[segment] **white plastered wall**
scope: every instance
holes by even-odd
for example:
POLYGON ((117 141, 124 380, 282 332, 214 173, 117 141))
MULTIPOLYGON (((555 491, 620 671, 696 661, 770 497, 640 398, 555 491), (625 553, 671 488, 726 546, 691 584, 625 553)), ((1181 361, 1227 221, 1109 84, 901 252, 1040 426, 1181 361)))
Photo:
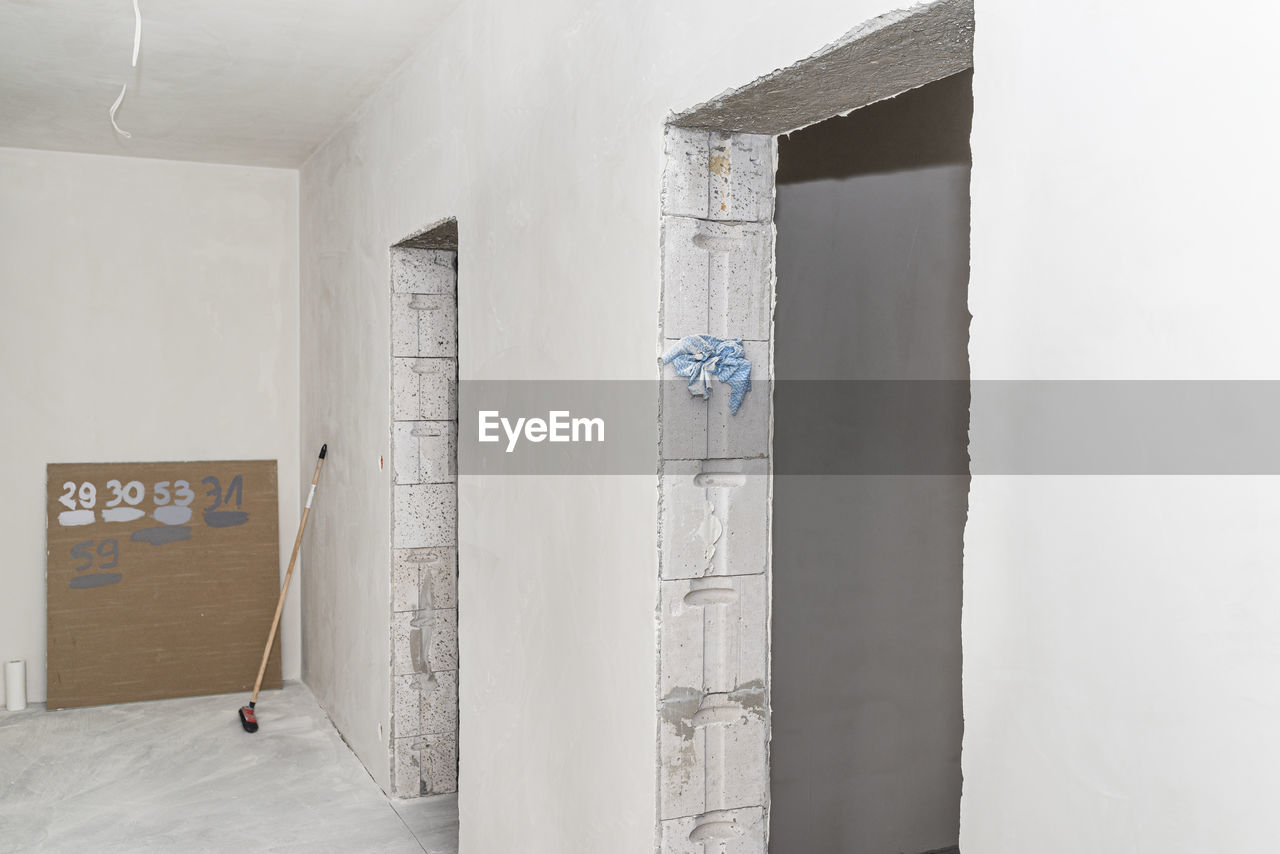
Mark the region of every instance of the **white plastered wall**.
MULTIPOLYGON (((964 634, 965 721, 961 850, 980 853, 1265 852, 1275 847, 1280 665, 1280 482, 1271 477, 977 477, 973 479, 965 553, 964 634)), ((971 362, 973 379, 1274 379, 1280 376, 1277 199, 1274 35, 1280 9, 1257 1, 1216 8, 1190 3, 1052 4, 978 0, 976 17, 972 185, 971 362)), ((971 434, 977 446, 991 414, 975 393, 971 434)))
MULTIPOLYGON (((29 698, 45 699, 45 464, 51 462, 107 462, 136 460, 279 459, 281 564, 291 549, 299 512, 297 175, 294 171, 0 148, 0 371, 0 483, 0 537, 7 546, 0 567, 0 657, 27 659, 29 698)), ((300 675, 301 647, 296 592, 283 617, 282 644, 284 678, 300 675)))
MULTIPOLYGON (((306 679, 376 779, 387 787, 386 742, 389 711, 389 471, 377 463, 388 455, 389 409, 387 277, 390 245, 431 223, 456 215, 460 234, 459 317, 460 379, 657 378, 662 132, 666 117, 808 54, 891 7, 880 2, 797 2, 781 17, 775 3, 751 0, 732 7, 672 2, 630 4, 473 2, 460 7, 416 56, 302 167, 302 444, 330 441, 327 499, 316 503, 304 604, 306 679)), ((655 604, 657 597, 656 474, 606 477, 474 477, 459 477, 460 814, 462 851, 652 851, 655 825, 655 604)))
MULTIPOLYGON (((352 745, 385 786, 388 772, 378 729, 389 721, 389 473, 377 465, 388 449, 388 246, 443 216, 458 216, 464 250, 459 288, 461 378, 655 377, 662 124, 666 116, 800 58, 889 7, 888 3, 744 0, 733 5, 476 2, 462 6, 421 50, 302 170, 303 448, 330 440, 327 499, 317 502, 306 588, 308 679, 352 745)), ((1280 491, 1268 478, 974 479, 965 557, 965 707, 963 849, 981 854, 1270 850, 1273 785, 1267 772, 1280 758, 1272 720, 1280 702, 1278 543, 1273 535, 1280 491)), ((1261 99, 1278 11, 1259 2, 1234 7, 1229 40, 1203 6, 1180 12, 1153 2, 1073 6, 978 0, 975 78, 971 359, 974 377, 1274 377, 1276 301, 1274 118, 1261 99)), ((460 477, 461 837, 463 852, 651 851, 656 802, 652 773, 656 557, 654 478, 460 477)))

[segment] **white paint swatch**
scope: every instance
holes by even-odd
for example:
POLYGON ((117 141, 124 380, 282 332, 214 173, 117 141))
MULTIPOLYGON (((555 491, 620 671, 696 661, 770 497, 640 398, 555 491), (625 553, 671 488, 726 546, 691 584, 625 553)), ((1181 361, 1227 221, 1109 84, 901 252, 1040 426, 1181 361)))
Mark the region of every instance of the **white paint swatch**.
POLYGON ((103 509, 102 514, 103 520, 107 522, 126 522, 135 520, 144 516, 145 512, 140 509, 132 507, 114 507, 116 508, 103 509))
POLYGON ((94 511, 90 509, 80 509, 78 510, 69 510, 59 513, 58 520, 60 525, 65 526, 79 526, 93 524, 95 517, 94 511))

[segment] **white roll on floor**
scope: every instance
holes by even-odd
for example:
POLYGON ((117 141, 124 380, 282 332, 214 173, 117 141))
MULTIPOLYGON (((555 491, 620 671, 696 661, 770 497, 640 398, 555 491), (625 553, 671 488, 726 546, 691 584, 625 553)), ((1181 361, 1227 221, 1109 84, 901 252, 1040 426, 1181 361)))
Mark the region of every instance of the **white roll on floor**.
POLYGON ((24 660, 7 661, 5 668, 5 703, 7 711, 23 711, 26 707, 26 669, 24 660))

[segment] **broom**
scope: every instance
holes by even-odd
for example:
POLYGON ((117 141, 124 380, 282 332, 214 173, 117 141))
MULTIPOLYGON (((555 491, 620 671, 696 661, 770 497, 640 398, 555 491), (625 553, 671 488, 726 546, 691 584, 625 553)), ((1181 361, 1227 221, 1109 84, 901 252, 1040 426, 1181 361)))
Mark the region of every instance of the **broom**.
POLYGON ((250 703, 239 708, 239 716, 244 729, 250 733, 257 732, 258 726, 254 710, 278 627, 285 599, 295 565, 317 485, 327 452, 327 442, 320 450, 309 493, 301 518, 297 534, 268 638, 261 662, 250 703))

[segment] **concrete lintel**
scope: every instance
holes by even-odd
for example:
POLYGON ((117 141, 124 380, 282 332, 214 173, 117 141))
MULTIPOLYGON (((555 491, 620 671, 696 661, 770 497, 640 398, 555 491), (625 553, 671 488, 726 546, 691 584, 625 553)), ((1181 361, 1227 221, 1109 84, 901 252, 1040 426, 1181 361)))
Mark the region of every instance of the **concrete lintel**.
POLYGON ((856 28, 834 44, 785 69, 781 69, 672 118, 668 124, 679 127, 767 135, 782 134, 914 89, 972 67, 973 0, 939 0, 883 15, 856 28))
POLYGON ((457 219, 450 218, 407 237, 393 245, 404 248, 446 250, 457 251, 458 247, 458 234, 457 219))

